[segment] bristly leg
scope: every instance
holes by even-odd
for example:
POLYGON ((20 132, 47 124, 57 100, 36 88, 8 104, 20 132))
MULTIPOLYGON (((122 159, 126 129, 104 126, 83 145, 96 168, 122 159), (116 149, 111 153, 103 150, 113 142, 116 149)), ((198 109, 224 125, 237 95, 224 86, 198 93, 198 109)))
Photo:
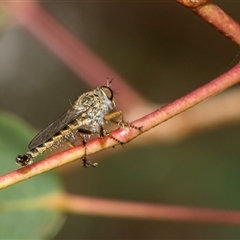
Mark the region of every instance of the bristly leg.
MULTIPOLYGON (((121 111, 117 112, 113 112, 111 116, 109 115, 108 117, 111 122, 118 125, 119 126, 124 128, 125 127, 132 128, 137 130, 141 132, 142 132, 142 126, 140 127, 136 127, 138 126, 133 125, 130 123, 124 121, 123 115, 121 111), (117 119, 116 121, 115 117, 119 117, 118 121, 117 119)), ((127 142, 122 142, 122 141, 116 138, 110 134, 108 134, 111 138, 117 142, 123 147, 123 145, 127 142)))
POLYGON ((125 127, 129 127, 137 130, 141 132, 142 132, 142 126, 138 127, 134 125, 131 125, 133 124, 126 122, 121 123, 124 124, 121 126, 125 127))
MULTIPOLYGON (((87 152, 86 143, 83 136, 82 137, 81 132, 83 132, 83 129, 82 129, 78 131, 78 134, 81 139, 82 139, 82 143, 84 147, 84 155, 82 159, 83 167, 87 168, 87 167, 91 166, 89 167, 97 167, 98 165, 98 163, 92 163, 88 160, 87 159, 87 152)), ((84 129, 84 133, 90 134, 90 132, 88 132, 85 130, 84 129)))
POLYGON ((121 127, 128 127, 141 131, 142 127, 143 126, 139 127, 138 127, 134 125, 133 125, 130 123, 124 121, 124 117, 122 111, 114 111, 116 112, 112 112, 106 115, 104 118, 106 121, 109 121, 121 127))
POLYGON ((89 167, 97 167, 98 165, 98 163, 92 163, 88 160, 87 159, 87 152, 86 143, 83 138, 83 142, 84 150, 85 150, 84 157, 82 159, 83 167, 87 168, 87 167, 91 166, 89 167))

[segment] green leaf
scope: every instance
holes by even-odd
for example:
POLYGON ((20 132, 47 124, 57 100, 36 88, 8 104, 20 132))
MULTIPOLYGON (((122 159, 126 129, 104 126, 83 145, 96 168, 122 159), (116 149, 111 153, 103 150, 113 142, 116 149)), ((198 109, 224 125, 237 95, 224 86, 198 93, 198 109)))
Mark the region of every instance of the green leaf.
MULTIPOLYGON (((43 239, 53 237, 58 231, 63 223, 64 217, 62 213, 55 210, 41 208, 37 203, 41 204, 41 199, 48 196, 54 196, 63 192, 62 184, 54 170, 37 176, 0 191, 0 224, 1 228, 0 235, 0 239, 43 239), (35 204, 29 204, 30 201, 35 204)), ((1 164, 0 171, 1 175, 2 175, 14 170, 19 167, 15 163, 15 159, 18 154, 23 154, 27 150, 27 146, 29 142, 34 135, 34 130, 28 125, 21 120, 9 114, 0 112, 0 160, 1 164)))

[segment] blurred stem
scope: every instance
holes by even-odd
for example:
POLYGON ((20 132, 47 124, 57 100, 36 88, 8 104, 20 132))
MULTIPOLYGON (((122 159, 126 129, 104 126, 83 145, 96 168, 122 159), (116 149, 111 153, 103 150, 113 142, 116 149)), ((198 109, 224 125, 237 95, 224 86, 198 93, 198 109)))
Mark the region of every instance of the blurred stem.
POLYGON ((240 45, 240 25, 230 17, 219 7, 211 2, 207 0, 199 0, 195 1, 191 0, 175 0, 196 13, 204 20, 215 27, 216 29, 220 31, 226 36, 239 45, 240 45))
POLYGON ((82 197, 70 195, 65 195, 60 201, 58 207, 70 212, 83 214, 109 216, 146 219, 157 220, 166 220, 181 221, 213 223, 217 223, 240 224, 240 212, 198 208, 183 207, 157 204, 152 204, 114 200, 101 199, 86 197, 82 197))
POLYGON ((114 86, 119 92, 124 93, 119 98, 119 107, 129 112, 133 107, 148 105, 148 102, 139 94, 120 76, 113 70, 78 38, 78 39, 65 28, 41 6, 38 2, 32 1, 19 2, 15 1, 5 2, 1 2, 2 6, 11 14, 14 19, 34 35, 64 62, 79 78, 83 80, 93 87, 104 85, 106 82, 107 78, 114 78, 114 86))
POLYGON ((135 218, 140 219, 181 221, 184 222, 212 223, 217 224, 235 224, 240 225, 240 211, 235 211, 221 210, 204 208, 175 206, 167 205, 143 203, 95 198, 59 193, 49 195, 32 199, 6 202, 1 204, 3 206, 2 211, 22 211, 42 209, 46 209, 69 212, 76 214, 95 215, 107 217, 135 218))
MULTIPOLYGON (((219 93, 240 81, 240 64, 237 64, 236 66, 226 73, 222 75, 201 87, 181 98, 155 111, 150 114, 139 119, 132 123, 134 126, 142 126, 142 131, 127 127, 121 128, 111 133, 112 136, 122 142, 127 143, 141 134, 153 128, 163 122, 183 112, 206 99, 219 93)), ((63 152, 23 168, 11 172, 0 177, 0 189, 1 189, 39 174, 68 163, 79 159, 83 157, 85 152, 83 146, 78 146, 74 148, 63 152)), ((97 138, 88 142, 86 146, 88 155, 104 149, 109 148, 118 144, 111 136, 107 136, 104 138, 97 138)))

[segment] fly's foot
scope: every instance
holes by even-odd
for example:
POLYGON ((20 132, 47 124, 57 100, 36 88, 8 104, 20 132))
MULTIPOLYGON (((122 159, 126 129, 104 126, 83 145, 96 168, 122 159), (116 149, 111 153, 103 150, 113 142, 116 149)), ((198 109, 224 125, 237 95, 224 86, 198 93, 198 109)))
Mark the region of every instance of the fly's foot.
POLYGON ((85 158, 83 160, 82 158, 83 166, 83 167, 87 167, 86 168, 90 166, 91 167, 97 167, 98 165, 98 163, 92 163, 85 158))
POLYGON ((122 122, 120 125, 120 127, 127 127, 135 129, 141 132, 142 132, 142 126, 139 127, 132 124, 128 122, 122 122))
MULTIPOLYGON (((122 128, 126 127, 135 129, 141 132, 142 132, 142 125, 141 127, 137 127, 137 126, 130 124, 132 123, 125 122, 123 122, 119 124, 121 128, 122 126, 122 128)), ((111 134, 109 133, 110 134, 106 134, 108 135, 114 140, 118 143, 123 147, 123 145, 127 142, 124 142, 116 138, 111 134)), ((114 149, 114 146, 113 147, 114 149)))
POLYGON ((128 124, 129 127, 137 130, 141 132, 142 132, 142 126, 138 127, 129 123, 128 122, 129 126, 128 124))

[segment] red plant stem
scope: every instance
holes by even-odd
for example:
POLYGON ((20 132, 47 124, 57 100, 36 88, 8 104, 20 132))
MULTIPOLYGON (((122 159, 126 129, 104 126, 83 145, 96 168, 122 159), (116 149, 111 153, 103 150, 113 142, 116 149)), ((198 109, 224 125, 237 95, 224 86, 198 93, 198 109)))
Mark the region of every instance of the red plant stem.
POLYGON ((119 102, 118 106, 126 111, 133 107, 141 105, 143 106, 147 104, 147 101, 142 97, 132 88, 114 71, 81 42, 80 39, 76 39, 70 32, 63 27, 46 11, 36 2, 27 1, 25 2, 19 2, 5 2, 1 3, 10 14, 21 24, 26 28, 40 40, 52 51, 70 68, 81 78, 94 87, 103 85, 106 83, 107 77, 114 78, 114 87, 120 92, 125 93, 118 96, 119 102))
POLYGON ((175 0, 185 6, 196 13, 203 19, 207 22, 212 25, 233 41, 240 45, 240 25, 230 17, 219 7, 211 2, 207 0, 175 0))
POLYGON ((240 224, 240 212, 231 210, 221 210, 209 208, 193 207, 185 207, 179 206, 158 204, 140 203, 138 202, 96 198, 59 193, 55 193, 44 196, 33 198, 33 199, 4 202, 2 210, 7 211, 25 210, 25 211, 41 209, 46 209, 69 212, 76 214, 95 215, 109 217, 134 218, 148 220, 146 219, 155 220, 166 220, 186 222, 208 223, 221 224, 240 224))
MULTIPOLYGON (((233 69, 192 92, 177 100, 132 123, 137 126, 142 126, 142 132, 139 131, 133 128, 121 128, 111 133, 116 138, 123 142, 128 142, 144 132, 175 116, 214 95, 221 92, 240 81, 240 64, 237 64, 233 69)), ((0 177, 0 189, 1 189, 34 176, 65 164, 83 157, 85 152, 83 146, 79 146, 72 149, 68 150, 23 168, 11 172, 0 177)), ((87 143, 87 151, 88 155, 92 154, 98 151, 117 145, 118 143, 109 136, 102 139, 98 138, 87 143)))
POLYGON ((232 224, 240 224, 240 212, 234 211, 220 210, 203 208, 185 207, 155 204, 149 204, 123 201, 92 198, 86 197, 82 197, 70 195, 66 195, 62 199, 61 196, 57 199, 52 201, 52 205, 59 209, 59 207, 76 214, 76 213, 92 215, 97 215, 108 216, 135 218, 157 220, 165 220, 197 222, 211 223, 232 224))
POLYGON ((236 66, 226 73, 211 81, 203 86, 167 105, 144 117, 139 120, 134 122, 137 126, 144 126, 142 130, 148 130, 155 126, 156 126, 165 121, 183 112, 197 104, 221 92, 235 84, 240 82, 240 64, 237 64, 236 66))

